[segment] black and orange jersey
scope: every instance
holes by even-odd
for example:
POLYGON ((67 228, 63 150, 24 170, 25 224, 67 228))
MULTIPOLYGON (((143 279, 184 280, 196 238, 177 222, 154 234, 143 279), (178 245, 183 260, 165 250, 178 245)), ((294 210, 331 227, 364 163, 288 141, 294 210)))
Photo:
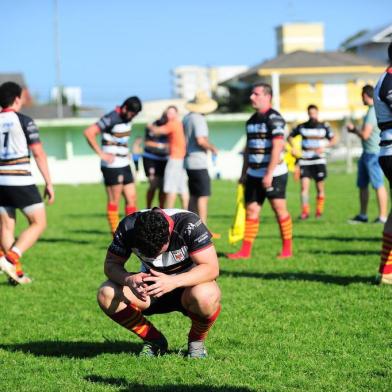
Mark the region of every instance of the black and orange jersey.
MULTIPOLYGON (((254 113, 246 123, 247 143, 248 165, 247 174, 248 174, 254 177, 263 177, 270 162, 273 143, 271 142, 275 138, 284 138, 285 134, 285 121, 278 111, 271 108, 267 112, 263 113, 258 112, 254 113)), ((282 149, 280 163, 276 166, 273 175, 277 176, 287 173, 287 167, 283 159, 283 151, 282 149)))
POLYGON ((22 186, 36 184, 31 173, 30 154, 29 146, 35 143, 40 143, 39 132, 38 128, 33 120, 27 116, 9 109, 5 109, 0 112, 0 185, 13 186, 22 186))
POLYGON ((306 122, 298 125, 297 127, 293 129, 289 136, 293 137, 300 135, 302 138, 301 146, 302 150, 302 155, 299 161, 299 165, 311 165, 326 164, 325 152, 320 153, 316 152, 319 148, 323 149, 334 136, 334 134, 328 123, 312 120, 311 119, 306 122))
POLYGON ((133 252, 141 261, 143 266, 143 271, 148 271, 151 269, 168 274, 175 274, 187 271, 194 266, 191 255, 212 246, 211 234, 198 216, 191 212, 178 209, 165 209, 164 211, 173 221, 173 229, 170 236, 169 246, 167 251, 154 258, 150 258, 143 255, 135 246, 133 235, 135 222, 137 217, 144 212, 149 210, 139 211, 124 218, 120 223, 114 235, 114 238, 108 249, 109 252, 118 256, 128 259, 133 252))
POLYGON ((96 124, 101 132, 101 137, 102 151, 106 153, 112 154, 116 157, 112 163, 102 160, 101 167, 116 168, 124 167, 130 164, 130 156, 128 144, 130 133, 131 135, 131 126, 129 120, 123 119, 120 114, 121 112, 119 106, 116 109, 103 116, 96 124))
POLYGON ((381 148, 380 153, 381 156, 388 156, 392 155, 392 67, 389 67, 386 71, 380 78, 374 90, 374 104, 378 125, 381 131, 380 135, 381 139, 380 144, 381 148))

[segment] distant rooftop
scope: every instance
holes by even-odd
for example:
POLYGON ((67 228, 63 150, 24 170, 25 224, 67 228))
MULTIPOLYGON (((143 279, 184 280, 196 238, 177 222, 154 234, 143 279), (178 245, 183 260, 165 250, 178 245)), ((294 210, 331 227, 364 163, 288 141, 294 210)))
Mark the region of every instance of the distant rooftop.
POLYGON ((371 43, 388 43, 392 41, 392 23, 367 31, 359 32, 357 38, 349 39, 341 45, 345 50, 351 49, 371 43))
POLYGON ((225 81, 221 84, 231 84, 230 81, 249 79, 258 74, 259 70, 282 69, 309 68, 336 67, 371 66, 376 67, 384 67, 385 64, 381 61, 363 57, 351 53, 334 51, 328 52, 310 52, 302 50, 280 55, 273 59, 267 60, 252 67, 245 72, 240 74, 233 78, 225 81))

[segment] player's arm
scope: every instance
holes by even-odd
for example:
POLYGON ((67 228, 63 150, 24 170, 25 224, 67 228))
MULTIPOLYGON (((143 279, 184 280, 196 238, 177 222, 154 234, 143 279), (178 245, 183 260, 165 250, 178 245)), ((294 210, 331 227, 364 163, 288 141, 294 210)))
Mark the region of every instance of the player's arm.
POLYGON ((104 272, 107 277, 112 281, 122 286, 128 286, 136 297, 141 300, 146 301, 147 297, 146 291, 147 285, 142 279, 146 277, 151 275, 143 272, 135 273, 128 272, 125 268, 125 264, 127 260, 127 257, 118 256, 108 251, 105 259, 104 268, 104 272))
POLYGON ((263 185, 266 189, 267 188, 271 187, 273 177, 273 173, 276 167, 279 163, 281 159, 281 152, 283 151, 284 147, 284 138, 282 137, 274 137, 272 140, 272 145, 270 161, 267 167, 266 173, 265 174, 263 178, 263 185))
POLYGON ((32 153, 38 168, 40 172, 44 179, 45 183, 44 197, 48 197, 48 203, 51 204, 54 202, 55 197, 53 185, 51 179, 47 160, 47 156, 45 152, 41 143, 36 143, 29 145, 29 147, 32 153))
POLYGON ((177 288, 186 287, 192 287, 203 283, 210 282, 217 278, 219 274, 219 267, 217 255, 212 243, 205 248, 195 252, 190 255, 191 259, 197 265, 189 271, 175 275, 168 275, 154 270, 150 270, 151 276, 143 280, 146 282, 152 283, 147 289, 147 294, 153 297, 159 297, 177 288))
POLYGON ((209 142, 208 137, 202 136, 198 136, 200 137, 196 137, 196 142, 200 148, 201 146, 201 148, 206 151, 210 151, 214 154, 217 154, 218 152, 217 148, 211 143, 209 142))
POLYGON ((160 126, 152 124, 147 125, 147 127, 151 133, 152 132, 155 135, 167 135, 171 132, 170 131, 165 125, 160 126))
POLYGON ((248 167, 248 149, 246 146, 243 152, 243 163, 242 167, 241 174, 239 181, 240 184, 244 184, 246 179, 246 174, 248 167))
POLYGON ((97 137, 100 133, 101 131, 97 124, 93 124, 84 130, 84 135, 87 140, 87 141, 90 146, 101 159, 107 161, 108 163, 112 163, 114 159, 114 155, 112 154, 104 153, 101 148, 98 142, 97 141, 97 137))

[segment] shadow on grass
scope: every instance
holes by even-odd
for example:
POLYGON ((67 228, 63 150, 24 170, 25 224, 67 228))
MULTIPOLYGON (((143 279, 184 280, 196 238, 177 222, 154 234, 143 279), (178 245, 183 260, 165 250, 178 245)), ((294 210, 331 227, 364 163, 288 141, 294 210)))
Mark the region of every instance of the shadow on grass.
POLYGON ((327 284, 334 284, 344 286, 352 284, 363 283, 371 285, 375 285, 376 284, 374 276, 360 276, 356 275, 352 276, 339 276, 327 274, 317 273, 295 272, 271 273, 264 273, 240 271, 227 271, 220 269, 220 276, 226 276, 244 278, 257 278, 265 280, 273 280, 296 281, 302 281, 319 282, 327 284))
POLYGON ((376 255, 380 256, 381 252, 381 249, 377 250, 354 250, 350 249, 344 250, 308 250, 310 249, 306 250, 306 253, 314 254, 318 254, 323 255, 321 254, 340 255, 365 256, 372 255, 376 255))
POLYGON ((311 239, 323 241, 328 241, 347 242, 351 242, 355 241, 360 242, 376 242, 381 243, 382 239, 381 237, 381 233, 380 231, 380 235, 373 237, 352 237, 336 236, 330 235, 326 236, 310 235, 302 234, 296 235, 294 236, 294 240, 299 239, 311 239))
POLYGON ((80 240, 68 238, 40 238, 39 242, 48 243, 64 243, 83 244, 89 244, 90 242, 86 240, 80 240))
POLYGON ((249 392, 252 390, 245 387, 225 386, 196 385, 180 385, 176 384, 158 385, 147 385, 128 381, 124 378, 104 377, 95 375, 91 375, 84 378, 88 382, 108 385, 114 387, 118 387, 119 392, 184 392, 203 392, 207 391, 214 392, 249 392))
POLYGON ((71 233, 82 234, 101 235, 105 235, 109 238, 110 238, 110 234, 109 229, 105 230, 89 229, 77 229, 76 230, 72 230, 68 231, 71 233))
POLYGON ((34 342, 15 344, 0 344, 0 349, 1 349, 11 352, 21 352, 31 354, 38 357, 65 357, 81 359, 95 357, 102 354, 115 354, 126 353, 133 354, 137 353, 141 350, 142 344, 138 343, 117 341, 111 342, 92 342, 78 341, 74 342, 58 341, 39 341, 34 342))

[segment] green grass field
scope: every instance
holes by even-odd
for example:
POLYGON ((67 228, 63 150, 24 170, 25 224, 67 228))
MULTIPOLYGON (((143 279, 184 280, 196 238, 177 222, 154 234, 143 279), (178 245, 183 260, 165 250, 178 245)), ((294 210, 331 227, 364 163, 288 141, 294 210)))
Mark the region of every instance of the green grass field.
MULTIPOLYGON (((48 208, 49 226, 42 238, 24 257, 25 268, 34 280, 32 286, 10 287, 4 276, 0 276, 0 391, 213 391, 392 391, 392 287, 377 286, 372 283, 378 267, 382 226, 374 224, 348 225, 345 221, 357 213, 358 199, 354 175, 347 175, 332 166, 327 184, 326 214, 323 220, 294 221, 295 258, 283 261, 274 259, 280 245, 278 229, 269 206, 265 205, 253 258, 245 261, 230 261, 221 256, 221 273, 218 281, 222 291, 222 312, 207 341, 209 359, 192 361, 183 357, 189 325, 188 319, 176 313, 151 317, 155 324, 168 337, 171 352, 163 357, 152 359, 139 359, 140 341, 104 316, 98 308, 95 297, 97 288, 104 279, 103 261, 110 239, 104 212, 105 197, 102 185, 57 186, 57 204, 48 208)), ((209 225, 212 230, 225 235, 215 243, 219 254, 237 249, 228 244, 226 235, 234 209, 235 182, 222 181, 214 183, 210 206, 209 225)), ((294 218, 299 214, 299 185, 290 180, 288 192, 289 207, 294 218)), ((143 206, 145 184, 138 186, 139 206, 143 206)), ((375 199, 372 193, 370 217, 376 217, 375 199)), ((135 269, 138 263, 132 258, 130 268, 135 269)), ((19 229, 25 223, 20 218, 19 229)))

